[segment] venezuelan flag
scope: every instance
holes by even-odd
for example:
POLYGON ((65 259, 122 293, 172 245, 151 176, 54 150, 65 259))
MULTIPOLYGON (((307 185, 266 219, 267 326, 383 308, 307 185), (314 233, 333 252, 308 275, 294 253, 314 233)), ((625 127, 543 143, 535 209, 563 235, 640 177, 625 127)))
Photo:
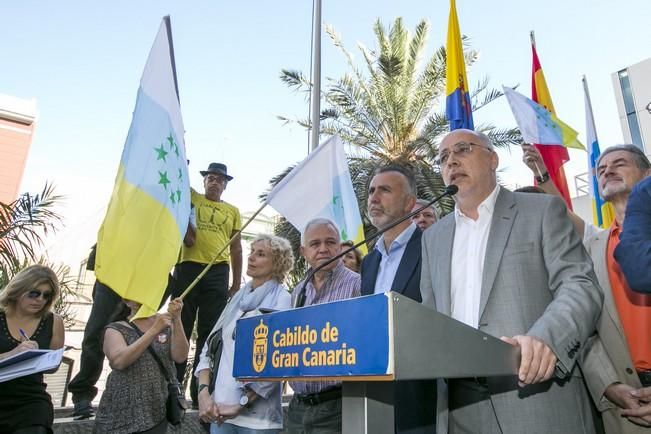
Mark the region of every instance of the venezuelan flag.
MULTIPOLYGON (((551 179, 561 194, 569 208, 572 209, 572 204, 566 178, 564 171, 563 164, 569 160, 569 154, 566 147, 560 143, 542 146, 535 142, 534 145, 541 154, 542 157, 551 179)), ((548 110, 554 115, 556 114, 551 97, 539 59, 536 50, 533 31, 531 33, 532 59, 532 100, 540 104, 548 110)))
POLYGON ((470 98, 468 91, 468 85, 465 67, 465 62, 461 40, 461 36, 456 9, 455 0, 451 0, 448 27, 446 50, 446 116, 449 122, 449 127, 451 131, 460 128, 473 130, 474 128, 470 98))
POLYGON ((600 155, 600 149, 597 137, 591 103, 586 79, 584 75, 582 80, 584 88, 584 96, 586 112, 586 132, 588 147, 589 187, 589 193, 592 200, 593 216, 593 224, 598 227, 605 228, 610 227, 614 218, 614 211, 611 204, 604 201, 601 197, 599 193, 596 171, 596 165, 600 155))
POLYGON ((138 317, 149 316, 156 312, 168 281, 168 274, 177 259, 183 236, 186 230, 190 213, 190 191, 183 132, 183 126, 174 69, 169 17, 164 17, 146 63, 137 95, 136 105, 122 155, 112 195, 105 218, 99 231, 95 273, 98 280, 107 285, 122 297, 142 304, 138 317))

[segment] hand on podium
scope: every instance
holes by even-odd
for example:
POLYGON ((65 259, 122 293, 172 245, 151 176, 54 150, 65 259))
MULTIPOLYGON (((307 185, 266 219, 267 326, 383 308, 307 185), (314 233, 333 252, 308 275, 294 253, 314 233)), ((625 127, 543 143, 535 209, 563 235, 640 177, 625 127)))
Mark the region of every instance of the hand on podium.
POLYGON ((521 356, 520 365, 518 374, 520 387, 545 381, 551 378, 554 374, 557 357, 548 345, 541 340, 531 336, 521 335, 517 335, 512 337, 502 337, 501 340, 519 348, 521 356))

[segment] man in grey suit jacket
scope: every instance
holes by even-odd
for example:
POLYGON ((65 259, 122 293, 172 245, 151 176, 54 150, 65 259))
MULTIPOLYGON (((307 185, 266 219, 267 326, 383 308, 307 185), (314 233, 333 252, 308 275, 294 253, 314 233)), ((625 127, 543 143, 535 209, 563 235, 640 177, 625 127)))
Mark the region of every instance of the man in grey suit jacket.
POLYGON ((562 200, 551 196, 509 192, 496 184, 498 158, 487 135, 467 130, 455 130, 444 138, 438 151, 444 182, 458 186, 455 210, 423 234, 421 288, 423 303, 443 313, 519 347, 522 356, 518 376, 458 379, 439 382, 438 433, 593 433, 595 428, 586 391, 575 362, 589 336, 593 334, 603 301, 590 261, 568 217, 562 200))

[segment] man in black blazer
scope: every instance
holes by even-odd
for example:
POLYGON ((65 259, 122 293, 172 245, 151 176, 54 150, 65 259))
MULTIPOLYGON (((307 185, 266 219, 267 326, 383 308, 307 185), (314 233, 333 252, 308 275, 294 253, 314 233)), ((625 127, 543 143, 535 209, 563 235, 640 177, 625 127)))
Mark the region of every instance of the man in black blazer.
MULTIPOLYGON (((361 268, 361 294, 368 295, 392 291, 400 293, 421 303, 420 283, 421 265, 421 232, 411 220, 406 221, 387 231, 378 239, 374 248, 363 260, 361 268)), ((410 213, 416 202, 416 182, 412 173, 402 166, 390 165, 378 169, 370 184, 367 201, 368 211, 372 224, 380 230, 400 218, 410 213)), ((434 379, 429 381, 407 381, 397 382, 395 386, 394 405, 395 433, 435 433, 436 392, 434 379)))

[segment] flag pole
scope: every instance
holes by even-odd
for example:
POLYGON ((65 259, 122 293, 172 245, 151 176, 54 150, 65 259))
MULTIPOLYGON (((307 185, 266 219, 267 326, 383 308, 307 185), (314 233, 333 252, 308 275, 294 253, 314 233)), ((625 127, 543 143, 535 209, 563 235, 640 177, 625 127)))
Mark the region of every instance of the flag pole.
POLYGON ((320 121, 321 67, 321 0, 314 0, 313 27, 312 54, 312 75, 311 80, 312 84, 311 95, 311 122, 310 149, 312 153, 319 145, 320 121))
POLYGON ((163 19, 166 25, 167 34, 168 40, 172 71, 175 88, 177 99, 180 103, 179 91, 176 68, 175 63, 175 58, 173 44, 170 15, 166 15, 163 19))
POLYGON ((242 233, 242 232, 257 216, 267 205, 267 201, 265 201, 253 215, 245 222, 239 230, 235 232, 225 245, 217 252, 210 262, 194 280, 183 292, 178 298, 184 299, 188 294, 197 284, 201 279, 209 270, 215 263, 220 255, 228 248, 233 240, 242 233))
POLYGON ((594 130, 595 139, 598 143, 598 139, 596 129, 596 125, 594 120, 594 116, 592 107, 591 100, 588 88, 587 79, 585 75, 582 76, 582 81, 586 98, 588 106, 589 115, 591 119, 594 130))
POLYGON ((534 48, 536 47, 535 34, 533 30, 531 30, 530 33, 530 39, 531 43, 534 48))

